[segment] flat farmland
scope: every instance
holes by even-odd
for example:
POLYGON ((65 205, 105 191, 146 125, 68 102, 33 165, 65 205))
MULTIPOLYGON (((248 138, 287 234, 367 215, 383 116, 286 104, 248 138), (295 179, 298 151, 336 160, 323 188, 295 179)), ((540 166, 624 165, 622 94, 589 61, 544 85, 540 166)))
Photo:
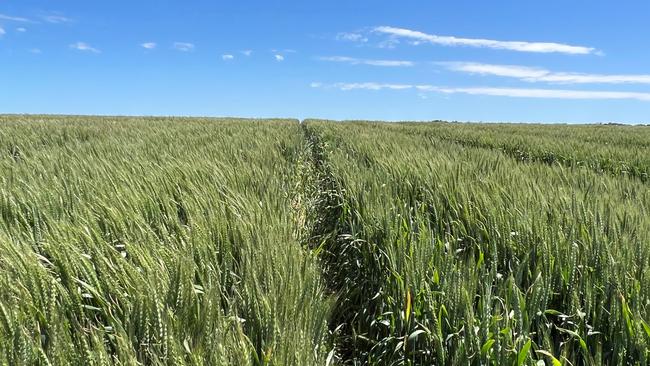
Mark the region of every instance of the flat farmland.
POLYGON ((171 118, 38 116, 0 116, 0 364, 376 365, 474 364, 479 365, 644 365, 650 362, 650 130, 649 126, 344 122, 280 119, 171 118))

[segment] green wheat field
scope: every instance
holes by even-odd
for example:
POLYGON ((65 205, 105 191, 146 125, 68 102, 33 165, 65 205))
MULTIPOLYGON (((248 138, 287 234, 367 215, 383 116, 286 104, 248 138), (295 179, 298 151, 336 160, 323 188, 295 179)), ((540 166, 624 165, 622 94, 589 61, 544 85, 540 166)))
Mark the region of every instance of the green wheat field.
POLYGON ((518 365, 649 365, 650 359, 650 126, 350 122, 198 118, 0 116, 0 365, 518 365))

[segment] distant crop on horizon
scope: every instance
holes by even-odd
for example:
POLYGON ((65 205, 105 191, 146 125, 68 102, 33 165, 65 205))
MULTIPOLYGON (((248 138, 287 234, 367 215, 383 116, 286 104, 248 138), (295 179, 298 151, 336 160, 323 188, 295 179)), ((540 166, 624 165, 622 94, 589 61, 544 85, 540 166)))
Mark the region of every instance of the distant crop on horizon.
POLYGON ((314 120, 150 117, 32 116, 0 116, 0 364, 347 365, 420 365, 424 364, 541 365, 647 364, 650 360, 650 128, 642 126, 344 122, 314 120))

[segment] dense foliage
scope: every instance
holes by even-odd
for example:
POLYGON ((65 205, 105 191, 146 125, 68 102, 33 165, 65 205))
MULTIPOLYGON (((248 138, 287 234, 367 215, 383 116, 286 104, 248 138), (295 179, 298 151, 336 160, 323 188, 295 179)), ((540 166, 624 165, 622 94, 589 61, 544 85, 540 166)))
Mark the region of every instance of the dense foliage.
POLYGON ((332 248, 326 272, 330 278, 343 278, 335 283, 342 296, 337 307, 354 315, 341 317, 342 349, 355 364, 528 364, 540 360, 571 365, 644 364, 650 363, 650 216, 650 191, 645 183, 615 170, 596 169, 598 160, 610 151, 616 151, 615 160, 642 167, 648 160, 648 129, 623 127, 486 126, 482 125, 342 123, 310 121, 305 123, 328 161, 324 170, 326 192, 337 191, 341 208, 328 211, 339 220, 318 237, 326 249, 332 248), (567 157, 560 162, 516 158, 499 147, 509 145, 523 138, 528 152, 542 151, 567 157), (569 148, 586 136, 590 136, 584 147, 569 148), (468 145, 469 135, 486 142, 468 145), (589 145, 600 138, 601 148, 589 145), (602 129, 611 130, 610 141, 602 129), (562 139, 556 129, 568 135, 562 139), (570 164, 585 160, 588 164, 570 164))
POLYGON ((650 198, 650 127, 383 123, 276 120, 23 116, 0 116, 0 364, 25 364, 388 365, 468 364, 483 365, 644 365, 650 363, 650 198))
POLYGON ((90 364, 113 363, 242 365, 249 364, 307 365, 322 364, 326 356, 327 320, 331 302, 324 298, 320 271, 315 258, 298 244, 292 211, 293 188, 296 184, 296 163, 304 146, 297 121, 250 121, 195 119, 45 118, 3 118, 0 128, 0 172, 0 364, 90 364))

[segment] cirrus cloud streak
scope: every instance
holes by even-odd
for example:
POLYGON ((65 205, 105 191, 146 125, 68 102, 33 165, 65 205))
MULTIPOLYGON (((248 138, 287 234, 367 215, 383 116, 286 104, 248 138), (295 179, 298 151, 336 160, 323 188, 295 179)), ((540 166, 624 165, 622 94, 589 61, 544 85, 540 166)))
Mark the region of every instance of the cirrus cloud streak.
POLYGON ((20 17, 12 16, 4 14, 0 14, 0 20, 10 21, 19 22, 25 22, 30 23, 31 21, 32 20, 22 17, 20 17))
POLYGON ((403 38, 408 39, 414 44, 427 43, 445 46, 460 46, 495 49, 508 50, 521 52, 542 53, 586 54, 595 54, 599 53, 595 48, 582 46, 577 46, 560 43, 549 42, 509 41, 501 41, 488 39, 474 38, 464 38, 452 36, 441 36, 408 29, 388 26, 381 26, 374 28, 374 32, 390 36, 395 39, 403 38))
POLYGON ((318 59, 322 61, 336 62, 343 63, 347 63, 353 65, 366 65, 388 67, 407 67, 414 66, 415 63, 411 61, 395 60, 384 60, 362 59, 343 56, 332 56, 328 57, 319 57, 318 59))
POLYGON ((425 84, 400 84, 371 82, 355 83, 343 83, 325 84, 318 82, 313 82, 309 85, 313 88, 332 88, 344 91, 359 90, 369 90, 373 91, 388 90, 415 90, 419 92, 433 92, 447 94, 461 94, 485 96, 494 96, 524 98, 553 99, 592 100, 627 100, 650 101, 650 93, 634 92, 608 91, 593 91, 558 89, 516 88, 482 87, 444 87, 425 84))
POLYGON ((595 74, 564 72, 553 72, 542 68, 511 65, 500 65, 469 62, 443 62, 439 64, 450 70, 472 74, 485 75, 514 78, 528 82, 544 82, 562 84, 650 84, 650 74, 595 74))
POLYGON ((450 70, 472 74, 481 75, 489 75, 513 78, 529 82, 544 82, 560 84, 650 84, 650 75, 646 74, 591 74, 572 72, 554 72, 538 67, 534 67, 511 65, 502 65, 486 64, 474 62, 440 62, 439 64, 450 70))

